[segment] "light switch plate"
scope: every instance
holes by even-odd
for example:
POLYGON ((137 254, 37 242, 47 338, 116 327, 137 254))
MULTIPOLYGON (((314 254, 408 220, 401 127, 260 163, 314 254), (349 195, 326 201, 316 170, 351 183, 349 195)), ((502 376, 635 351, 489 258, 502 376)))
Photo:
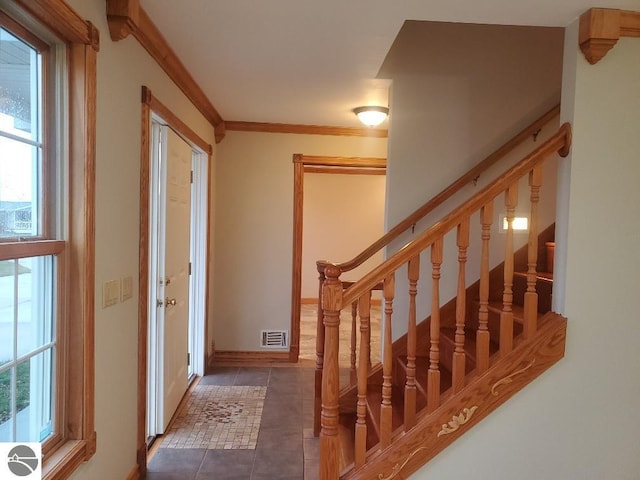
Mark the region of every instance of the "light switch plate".
POLYGON ((103 287, 103 298, 102 307, 105 308, 115 305, 119 302, 120 294, 120 279, 104 282, 103 287))
POLYGON ((133 281, 132 276, 127 276, 122 278, 122 297, 121 301, 125 302, 124 301, 129 299, 132 298, 133 294, 133 281))

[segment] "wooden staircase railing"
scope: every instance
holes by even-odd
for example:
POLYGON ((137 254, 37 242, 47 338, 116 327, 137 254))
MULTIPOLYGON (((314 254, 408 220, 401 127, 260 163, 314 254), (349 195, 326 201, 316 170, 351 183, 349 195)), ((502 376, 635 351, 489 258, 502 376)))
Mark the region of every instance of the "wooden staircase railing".
MULTIPOLYGON (((351 260, 336 265, 342 273, 351 271, 358 267, 405 232, 470 183, 477 180, 479 176, 496 163, 510 153, 530 136, 537 136, 541 129, 561 112, 559 103, 520 131, 513 137, 444 189, 404 219, 351 260)), ((316 363, 314 417, 314 435, 318 436, 320 432, 321 386, 325 337, 321 299, 327 261, 319 260, 317 264, 319 282, 316 341, 316 363)), ((355 360, 356 321, 357 301, 352 304, 352 346, 351 357, 355 360)), ((378 283, 372 290, 382 290, 382 284, 378 283)), ((370 335, 370 329, 364 329, 363 334, 370 335)), ((354 282, 342 282, 345 287, 354 282)), ((353 360, 351 366, 356 367, 353 360)))
POLYGON ((401 234, 406 231, 447 200, 467 185, 474 181, 489 168, 511 152, 527 138, 533 135, 537 135, 541 128, 560 113, 560 105, 556 105, 518 133, 476 165, 392 228, 384 235, 351 260, 337 264, 343 273, 355 269, 380 250, 388 245, 401 234))
MULTIPOLYGON (((353 465, 345 471, 346 478, 373 478, 369 472, 360 477, 356 472, 364 472, 371 460, 382 466, 384 457, 394 458, 394 442, 414 442, 412 432, 422 428, 432 429, 434 421, 441 423, 443 413, 450 414, 450 403, 471 389, 488 388, 494 371, 508 371, 512 361, 521 362, 525 351, 532 356, 531 367, 542 349, 560 342, 549 339, 556 334, 547 321, 538 333, 538 301, 536 289, 537 266, 538 208, 542 163, 555 152, 567 156, 571 140, 571 128, 565 123, 556 133, 521 161, 356 282, 344 289, 340 277, 343 272, 342 265, 326 263, 320 273, 323 280, 321 291, 322 310, 319 314, 318 335, 323 334, 321 375, 320 456, 320 480, 337 480, 341 474, 341 442, 353 442, 353 465), (361 328, 366 331, 370 312, 370 291, 381 282, 383 290, 383 351, 382 376, 371 375, 368 346, 361 342, 357 373, 357 398, 354 434, 340 438, 339 334, 340 311, 357 301, 362 322, 361 328), (514 339, 514 307, 513 302, 514 256, 513 220, 518 203, 518 181, 528 175, 531 207, 522 335, 514 339), (507 224, 504 258, 504 280, 499 326, 499 338, 491 338, 489 326, 489 251, 494 202, 503 193, 507 224), (456 229, 458 272, 455 322, 452 356, 442 350, 442 339, 440 281, 443 259, 444 236, 456 229), (397 271, 405 265, 407 269, 409 289, 405 381, 402 388, 395 389, 391 330, 397 271), (417 377, 416 296, 420 270, 420 255, 428 250, 430 254, 431 274, 431 309, 426 376, 417 377), (470 238, 470 217, 478 213, 481 225, 480 287, 477 331, 466 329, 466 267, 470 238), (443 377, 444 365, 450 366, 450 382, 443 377), (373 447, 370 429, 374 426, 377 442, 373 447), (376 399, 378 407, 371 407, 369 397, 376 399), (418 390, 426 393, 426 400, 417 395, 418 390)), ((443 424, 437 437, 454 432, 471 418, 478 406, 474 405, 455 413, 452 420, 443 424)), ((420 446, 410 454, 406 463, 425 447, 420 446)))

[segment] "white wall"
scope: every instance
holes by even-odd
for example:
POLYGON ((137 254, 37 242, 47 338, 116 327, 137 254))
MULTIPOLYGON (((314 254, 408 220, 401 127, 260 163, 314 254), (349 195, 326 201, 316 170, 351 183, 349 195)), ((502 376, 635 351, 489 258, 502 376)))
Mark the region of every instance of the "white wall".
POLYGON ((83 17, 91 21, 100 31, 100 50, 98 54, 97 142, 96 175, 96 313, 95 322, 96 412, 97 454, 87 463, 82 465, 72 478, 78 480, 112 480, 125 478, 136 464, 137 384, 138 265, 139 219, 139 183, 141 128, 141 85, 147 85, 155 96, 205 140, 214 145, 214 130, 132 37, 116 43, 110 40, 106 17, 106 8, 104 0, 68 0, 69 4, 83 17), (108 280, 121 278, 130 274, 134 280, 134 298, 106 309, 101 309, 102 283, 108 280))
MULTIPOLYGON (((387 230, 471 168, 529 124, 559 102, 562 68, 562 29, 455 24, 431 22, 406 22, 381 69, 382 75, 392 78, 386 217, 387 230)), ((458 195, 419 224, 415 234, 406 233, 390 246, 389 253, 394 252, 463 201, 537 145, 529 140, 506 161, 481 178, 478 186, 469 185, 458 195)), ((440 300, 443 304, 455 296, 457 283, 457 250, 454 231, 445 238, 440 300)), ((553 159, 546 164, 540 204, 540 225, 544 227, 552 224, 555 214, 555 168, 553 159)), ((394 307, 393 337, 397 338, 406 332, 408 293, 405 269, 396 275, 396 296, 394 307)), ((418 319, 430 315, 431 291, 431 264, 428 250, 422 255, 418 297, 418 319)), ((473 283, 479 276, 480 229, 478 215, 471 217, 471 245, 468 252, 467 285, 473 283)), ((492 267, 504 259, 504 236, 498 229, 499 215, 506 213, 502 196, 494 204, 492 267)), ((517 213, 529 212, 529 193, 525 178, 521 183, 517 213)), ((557 120, 543 130, 538 142, 556 131, 557 120)), ((526 243, 527 235, 516 235, 516 248, 526 243)))
MULTIPOLYGON (((321 259, 337 263, 343 262, 351 259, 384 234, 385 177, 378 175, 358 175, 305 173, 304 179, 302 276, 302 298, 318 298, 318 277, 316 261, 321 259)), ((382 250, 361 266, 343 275, 343 280, 356 280, 382 261, 382 250)))
POLYGON ((640 451, 638 446, 640 385, 638 345, 640 341, 637 310, 640 232, 640 165, 638 154, 640 147, 640 39, 622 38, 600 63, 591 67, 578 50, 576 22, 567 29, 563 92, 563 118, 573 124, 573 143, 568 172, 561 174, 566 203, 558 210, 564 212, 557 222, 566 229, 566 238, 556 247, 566 258, 566 267, 555 262, 558 274, 566 279, 564 299, 559 303, 569 320, 565 358, 415 474, 411 478, 450 480, 464 478, 517 480, 636 480, 640 469, 640 451))
POLYGON ((293 154, 338 156, 386 157, 386 139, 374 138, 240 132, 229 131, 217 151, 217 175, 215 187, 216 201, 214 294, 213 298, 214 336, 216 350, 249 351, 259 350, 259 336, 261 328, 290 330, 293 220, 293 154))

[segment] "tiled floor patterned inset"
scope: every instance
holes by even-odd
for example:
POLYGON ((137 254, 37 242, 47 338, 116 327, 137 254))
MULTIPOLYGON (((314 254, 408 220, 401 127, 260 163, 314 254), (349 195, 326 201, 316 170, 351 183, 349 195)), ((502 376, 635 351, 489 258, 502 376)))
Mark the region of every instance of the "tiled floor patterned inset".
POLYGON ((186 405, 176 419, 170 430, 163 439, 161 447, 178 449, 187 448, 220 449, 255 449, 257 442, 266 391, 266 386, 231 386, 197 385, 192 392, 186 405))

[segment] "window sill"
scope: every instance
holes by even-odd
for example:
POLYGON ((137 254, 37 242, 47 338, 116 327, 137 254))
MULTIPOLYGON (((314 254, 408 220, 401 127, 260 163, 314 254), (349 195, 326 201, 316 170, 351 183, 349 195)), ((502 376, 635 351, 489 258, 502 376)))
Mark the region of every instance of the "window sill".
POLYGON ((45 458, 43 462, 43 480, 62 480, 68 478, 78 467, 82 463, 90 458, 95 452, 95 433, 91 441, 83 440, 71 440, 66 442, 59 448, 45 458))

